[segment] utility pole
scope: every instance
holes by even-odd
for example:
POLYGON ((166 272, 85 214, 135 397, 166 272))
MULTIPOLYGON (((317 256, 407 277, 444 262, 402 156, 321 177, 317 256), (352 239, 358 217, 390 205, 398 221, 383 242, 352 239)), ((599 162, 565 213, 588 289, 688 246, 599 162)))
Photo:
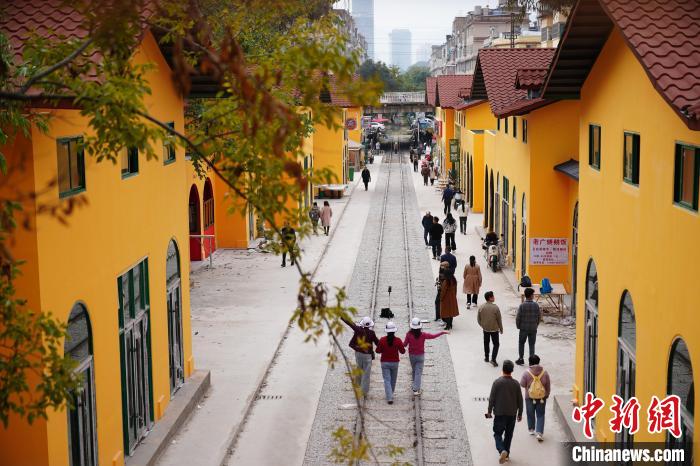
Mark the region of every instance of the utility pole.
POLYGON ((515 48, 515 13, 511 11, 510 26, 510 48, 515 48))

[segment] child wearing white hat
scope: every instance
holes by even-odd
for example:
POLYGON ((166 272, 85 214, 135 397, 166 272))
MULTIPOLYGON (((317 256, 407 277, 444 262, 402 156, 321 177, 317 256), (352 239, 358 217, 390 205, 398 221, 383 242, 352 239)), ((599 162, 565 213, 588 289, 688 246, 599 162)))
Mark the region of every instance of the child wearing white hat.
POLYGON ((425 358, 425 350, 424 348, 425 340, 433 339, 451 333, 448 331, 442 331, 436 334, 427 333, 422 331, 422 322, 418 317, 412 319, 410 326, 410 330, 406 335, 404 342, 404 346, 409 348, 409 359, 411 364, 413 376, 413 382, 412 384, 413 394, 417 396, 421 394, 421 381, 425 358))
POLYGON ((394 322, 388 321, 385 327, 386 335, 379 340, 376 351, 381 354, 380 358, 385 390, 386 399, 388 404, 393 404, 393 395, 395 388, 398 372, 400 358, 399 353, 405 353, 404 345, 401 339, 395 336, 397 328, 394 322))

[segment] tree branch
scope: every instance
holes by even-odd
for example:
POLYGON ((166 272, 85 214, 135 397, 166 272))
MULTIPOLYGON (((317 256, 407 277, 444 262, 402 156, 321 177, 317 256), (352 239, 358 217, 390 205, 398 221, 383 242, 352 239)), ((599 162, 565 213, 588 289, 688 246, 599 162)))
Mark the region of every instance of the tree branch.
POLYGON ((80 55, 93 42, 93 38, 89 38, 69 55, 62 60, 32 76, 20 89, 21 94, 26 93, 31 87, 37 81, 49 75, 55 71, 67 65, 80 55))

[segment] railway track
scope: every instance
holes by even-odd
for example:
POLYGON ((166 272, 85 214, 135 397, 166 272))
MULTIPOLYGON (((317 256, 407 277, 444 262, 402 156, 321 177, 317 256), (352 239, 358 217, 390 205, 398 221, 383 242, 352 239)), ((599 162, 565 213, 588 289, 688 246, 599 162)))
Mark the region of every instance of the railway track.
MULTIPOLYGON (((400 365, 400 382, 396 384, 395 405, 387 406, 383 396, 383 380, 381 372, 372 376, 373 384, 372 396, 362 404, 363 416, 358 413, 355 422, 354 431, 356 442, 364 435, 372 446, 371 457, 372 462, 389 463, 393 461, 388 452, 391 447, 399 447, 404 450, 396 459, 409 462, 421 466, 425 463, 421 398, 412 394, 406 387, 412 377, 410 365, 405 359, 400 365), (411 441, 406 445, 407 436, 411 441)), ((405 306, 396 307, 394 321, 398 323, 403 320, 407 328, 415 314, 406 212, 406 177, 403 161, 405 154, 395 154, 391 153, 382 162, 387 164, 387 171, 382 203, 381 217, 377 245, 377 258, 375 263, 369 313, 373 320, 377 321, 377 296, 380 289, 380 283, 396 289, 396 283, 390 283, 402 274, 404 283, 399 286, 399 292, 405 292, 405 306), (402 238, 402 250, 403 274, 395 267, 387 267, 384 274, 382 269, 385 238, 385 231, 396 230, 396 219, 400 217, 400 230, 402 238), (396 164, 398 166, 400 181, 400 191, 392 192, 392 172, 396 164), (395 199, 397 193, 400 200, 400 208, 395 199), (391 203, 393 208, 387 215, 387 209, 391 203)), ((385 263, 396 264, 396 244, 388 254, 392 256, 385 263)), ((396 242, 397 238, 389 238, 388 241, 396 242)))

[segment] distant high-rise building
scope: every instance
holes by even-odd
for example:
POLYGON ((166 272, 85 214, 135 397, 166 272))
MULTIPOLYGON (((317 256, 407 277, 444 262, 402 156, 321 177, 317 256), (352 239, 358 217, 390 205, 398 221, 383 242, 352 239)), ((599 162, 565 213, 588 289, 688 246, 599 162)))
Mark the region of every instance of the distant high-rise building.
POLYGON ((359 32, 367 41, 367 54, 369 59, 375 59, 374 50, 374 0, 352 0, 352 15, 355 20, 356 25, 359 32))
POLYGON ((388 35, 390 36, 391 50, 391 64, 397 66, 402 70, 406 70, 412 63, 412 56, 411 33, 408 29, 395 29, 388 35))

